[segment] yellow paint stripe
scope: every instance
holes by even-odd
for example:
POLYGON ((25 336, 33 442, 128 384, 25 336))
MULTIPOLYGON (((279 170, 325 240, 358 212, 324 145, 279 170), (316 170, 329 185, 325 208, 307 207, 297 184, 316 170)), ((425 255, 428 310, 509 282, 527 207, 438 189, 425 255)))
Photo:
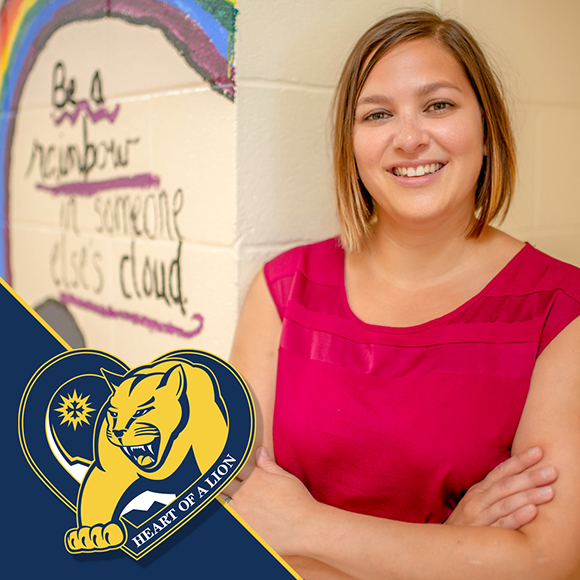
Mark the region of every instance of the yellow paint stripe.
POLYGON ((8 64, 8 58, 11 53, 15 39, 19 31, 23 21, 27 13, 38 0, 24 0, 20 6, 11 28, 8 33, 6 45, 2 54, 2 57, 0 61, 0 78, 4 77, 8 64))

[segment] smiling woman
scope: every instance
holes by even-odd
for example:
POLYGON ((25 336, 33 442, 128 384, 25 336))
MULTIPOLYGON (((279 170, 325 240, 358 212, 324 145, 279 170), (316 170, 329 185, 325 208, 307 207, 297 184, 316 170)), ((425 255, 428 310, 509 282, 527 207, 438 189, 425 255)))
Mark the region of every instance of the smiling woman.
POLYGON ((254 391, 262 416, 257 466, 229 488, 230 505, 306 578, 505 579, 571 579, 580 577, 580 506, 576 500, 580 446, 580 270, 557 261, 488 225, 508 207, 514 185, 515 163, 511 131, 498 84, 474 38, 459 24, 426 11, 411 11, 384 19, 363 35, 347 61, 337 90, 334 155, 341 238, 293 249, 268 263, 251 288, 239 321, 231 357, 254 391))
POLYGON ((391 228, 390 221, 410 220, 423 223, 446 223, 452 218, 464 225, 475 221, 474 206, 475 193, 484 155, 484 136, 482 116, 477 98, 460 64, 448 50, 433 39, 419 39, 397 45, 377 62, 364 83, 356 109, 353 137, 353 147, 359 175, 368 193, 374 201, 373 207, 382 227, 391 228))

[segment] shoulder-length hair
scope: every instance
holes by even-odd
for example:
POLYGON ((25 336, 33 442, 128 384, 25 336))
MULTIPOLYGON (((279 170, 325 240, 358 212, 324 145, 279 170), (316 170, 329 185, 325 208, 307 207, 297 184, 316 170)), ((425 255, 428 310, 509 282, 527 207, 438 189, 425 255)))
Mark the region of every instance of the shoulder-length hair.
POLYGON ((353 145, 353 131, 356 107, 363 85, 374 66, 385 53, 401 43, 421 38, 432 38, 451 51, 461 65, 476 94, 482 114, 486 152, 475 195, 475 223, 467 233, 468 237, 477 238, 494 218, 505 216, 515 187, 516 165, 514 140, 506 107, 503 100, 501 84, 489 65, 480 47, 469 31, 454 19, 444 19, 428 10, 414 10, 395 14, 375 24, 359 40, 346 61, 335 93, 333 143, 335 187, 337 198, 342 244, 347 251, 359 251, 373 233, 372 225, 374 214, 373 200, 361 181, 357 169, 353 145))

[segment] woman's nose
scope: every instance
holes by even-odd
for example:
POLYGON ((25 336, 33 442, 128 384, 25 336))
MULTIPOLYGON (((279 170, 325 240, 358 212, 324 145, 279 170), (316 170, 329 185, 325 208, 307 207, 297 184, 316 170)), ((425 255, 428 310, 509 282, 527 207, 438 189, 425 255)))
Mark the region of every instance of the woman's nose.
POLYGON ((408 152, 413 152, 429 143, 429 137, 426 130, 422 125, 419 119, 411 115, 399 118, 395 126, 395 133, 393 141, 394 147, 408 152))

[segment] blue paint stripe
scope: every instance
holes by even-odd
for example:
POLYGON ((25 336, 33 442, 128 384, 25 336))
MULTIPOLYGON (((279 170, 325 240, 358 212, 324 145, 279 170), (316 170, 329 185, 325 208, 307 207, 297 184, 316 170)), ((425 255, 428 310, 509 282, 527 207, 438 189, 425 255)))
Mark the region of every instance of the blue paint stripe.
POLYGON ((228 48, 229 46, 229 31, 208 12, 203 9, 195 2, 191 0, 166 0, 166 3, 178 9, 200 25, 200 26, 211 40, 218 51, 228 62, 229 60, 228 48))

